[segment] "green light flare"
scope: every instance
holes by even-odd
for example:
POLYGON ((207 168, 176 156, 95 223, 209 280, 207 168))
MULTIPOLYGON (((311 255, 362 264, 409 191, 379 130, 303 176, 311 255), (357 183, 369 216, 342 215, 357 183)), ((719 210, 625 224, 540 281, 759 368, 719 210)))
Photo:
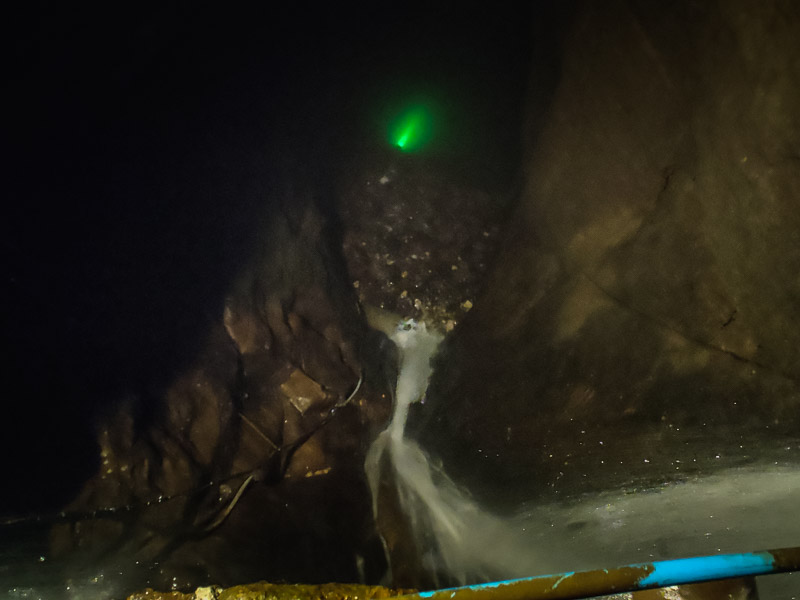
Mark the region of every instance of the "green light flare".
POLYGON ((421 149, 429 140, 431 136, 431 117, 430 112, 425 106, 416 106, 406 110, 396 119, 390 128, 390 143, 405 151, 411 151, 421 149))

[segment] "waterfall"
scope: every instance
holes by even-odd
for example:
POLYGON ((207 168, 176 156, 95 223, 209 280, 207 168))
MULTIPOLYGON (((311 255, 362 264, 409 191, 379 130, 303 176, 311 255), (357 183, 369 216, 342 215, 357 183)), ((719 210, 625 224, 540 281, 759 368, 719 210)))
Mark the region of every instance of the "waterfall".
MULTIPOLYGON (((796 466, 761 464, 726 470, 630 493, 618 490, 575 498, 570 501, 521 507, 512 515, 497 515, 481 507, 468 493, 457 485, 417 442, 404 435, 410 405, 423 399, 432 370, 431 363, 442 337, 411 321, 402 323, 390 336, 399 349, 400 358, 393 417, 387 428, 378 436, 368 451, 365 468, 372 494, 376 520, 379 513, 378 491, 381 478, 389 475, 396 489, 407 537, 413 542, 422 565, 431 575, 444 574, 447 582, 462 584, 567 571, 611 567, 631 563, 721 552, 741 552, 800 544, 800 519, 796 518, 800 473, 796 466)), ((799 583, 796 578, 788 583, 793 590, 799 583)), ((766 578, 769 584, 786 575, 766 578)))
POLYGON ((365 468, 373 498, 373 510, 378 517, 378 489, 383 467, 389 465, 401 508, 410 529, 409 534, 421 556, 423 564, 431 574, 441 573, 457 583, 488 579, 507 573, 509 565, 521 560, 526 567, 533 562, 542 565, 542 558, 528 542, 521 545, 516 526, 484 510, 448 477, 441 467, 433 463, 417 442, 405 436, 405 427, 410 405, 423 399, 432 370, 431 361, 442 339, 439 334, 428 331, 424 324, 404 320, 390 336, 401 354, 392 420, 389 425, 377 438, 368 451, 365 468), (513 552, 516 556, 510 559, 506 552, 513 552))

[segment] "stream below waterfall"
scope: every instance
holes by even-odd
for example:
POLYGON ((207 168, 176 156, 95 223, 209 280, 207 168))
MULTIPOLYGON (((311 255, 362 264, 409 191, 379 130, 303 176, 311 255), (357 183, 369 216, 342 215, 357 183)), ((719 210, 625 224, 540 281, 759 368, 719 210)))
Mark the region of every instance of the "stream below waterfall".
MULTIPOLYGON (((699 555, 795 546, 800 535, 800 521, 797 517, 800 471, 795 468, 767 464, 724 470, 677 483, 656 485, 633 492, 615 490, 559 502, 524 505, 512 514, 494 514, 480 505, 468 492, 453 481, 416 441, 404 435, 410 404, 423 400, 432 371, 431 362, 443 338, 420 323, 402 320, 391 336, 400 353, 393 419, 371 446, 365 466, 373 496, 376 519, 380 524, 379 486, 388 464, 408 534, 421 568, 429 574, 437 587, 579 570, 617 567, 625 564, 699 555)), ((782 600, 798 596, 800 577, 791 574, 759 578, 760 598, 782 600)))

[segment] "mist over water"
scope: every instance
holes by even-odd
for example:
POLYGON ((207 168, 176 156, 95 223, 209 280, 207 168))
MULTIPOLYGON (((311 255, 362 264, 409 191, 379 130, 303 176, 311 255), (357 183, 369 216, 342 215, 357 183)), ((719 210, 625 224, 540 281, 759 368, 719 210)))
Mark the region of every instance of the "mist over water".
MULTIPOLYGON (((519 507, 514 514, 499 515, 485 509, 451 479, 417 442, 405 436, 404 430, 410 404, 423 398, 431 372, 430 362, 442 338, 428 331, 423 324, 403 324, 390 336, 401 352, 393 421, 371 446, 365 465, 377 519, 381 510, 378 497, 380 480, 388 475, 396 488, 403 524, 424 568, 443 584, 462 584, 594 568, 609 568, 629 563, 725 552, 740 552, 794 546, 800 541, 800 470, 767 464, 726 470, 680 482, 665 484, 630 493, 618 490, 574 498, 570 501, 519 507)), ((791 597, 800 581, 784 576, 780 595, 762 594, 762 598, 791 597)))
POLYGON ((545 565, 542 552, 526 541, 526 529, 512 519, 505 519, 484 510, 437 465, 433 463, 417 442, 405 436, 404 431, 410 404, 423 398, 431 372, 430 363, 442 339, 440 335, 428 331, 423 324, 401 324, 391 336, 400 351, 400 366, 396 390, 394 413, 390 425, 377 438, 368 452, 365 468, 373 495, 374 510, 377 518, 380 509, 378 498, 381 469, 390 464, 392 478, 414 544, 427 570, 460 583, 499 577, 511 572, 523 572, 530 564, 545 565))

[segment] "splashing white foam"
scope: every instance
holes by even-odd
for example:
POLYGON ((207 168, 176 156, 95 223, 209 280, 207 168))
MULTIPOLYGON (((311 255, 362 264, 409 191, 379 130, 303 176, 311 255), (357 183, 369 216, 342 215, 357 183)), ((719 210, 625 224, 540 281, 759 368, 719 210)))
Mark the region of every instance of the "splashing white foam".
POLYGON ((378 486, 382 470, 389 467, 410 537, 426 570, 462 584, 567 571, 619 566, 623 564, 722 552, 739 552, 800 545, 800 521, 797 510, 800 500, 800 470, 785 467, 759 466, 729 470, 633 494, 614 491, 577 499, 569 503, 538 504, 521 509, 515 514, 501 517, 482 508, 470 495, 452 481, 404 431, 410 404, 423 398, 431 372, 431 361, 442 338, 426 329, 424 324, 404 323, 390 336, 401 351, 393 419, 387 429, 380 434, 369 450, 365 467, 373 496, 374 510, 378 516, 378 486))
POLYGON ((541 556, 531 557, 532 547, 526 543, 524 548, 520 547, 515 525, 482 509, 469 495, 455 484, 440 467, 432 463, 418 443, 403 434, 410 405, 423 397, 431 374, 431 361, 442 339, 440 335, 428 331, 423 323, 402 322, 391 336, 400 351, 400 366, 397 383, 393 418, 387 429, 379 435, 369 450, 365 467, 373 496, 374 512, 378 515, 378 486, 387 455, 400 505, 411 530, 409 534, 430 573, 443 573, 458 582, 490 578, 508 572, 509 556, 505 553, 526 551, 528 564, 535 559, 540 563, 541 556))

